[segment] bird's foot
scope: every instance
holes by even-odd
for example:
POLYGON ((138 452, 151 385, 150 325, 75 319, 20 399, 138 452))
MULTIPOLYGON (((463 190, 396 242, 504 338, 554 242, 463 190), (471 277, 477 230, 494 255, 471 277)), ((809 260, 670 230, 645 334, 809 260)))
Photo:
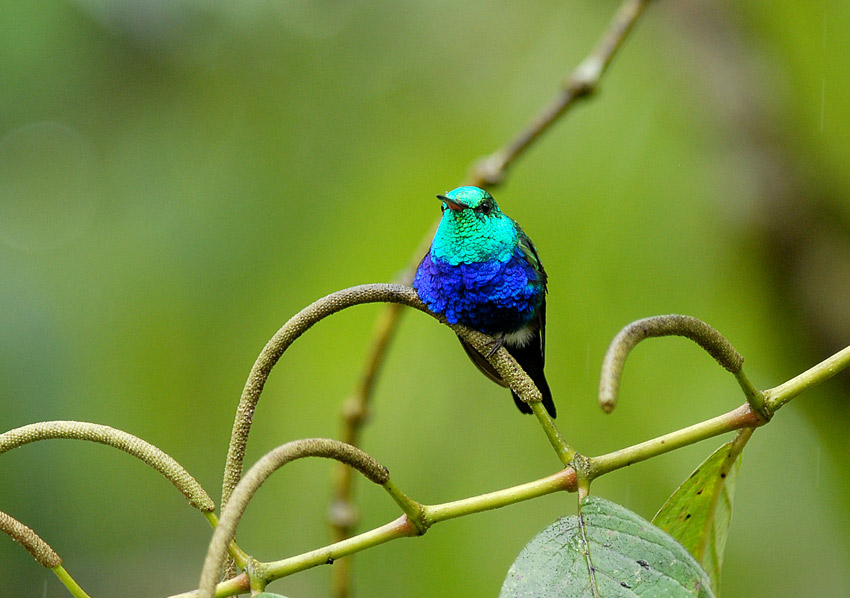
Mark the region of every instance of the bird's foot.
POLYGON ((503 333, 499 336, 494 338, 486 343, 485 346, 491 346, 485 357, 488 359, 492 357, 504 344, 506 335, 506 333, 503 333))

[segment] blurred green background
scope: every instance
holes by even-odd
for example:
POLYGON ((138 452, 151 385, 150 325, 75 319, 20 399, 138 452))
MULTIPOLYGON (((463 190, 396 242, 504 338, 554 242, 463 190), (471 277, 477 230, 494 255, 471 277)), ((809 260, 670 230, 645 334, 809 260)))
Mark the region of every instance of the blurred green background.
MULTIPOLYGON (((236 403, 252 362, 269 337, 295 312, 327 293, 358 283, 392 281, 439 212, 434 196, 461 183, 472 160, 501 146, 552 96, 563 77, 592 47, 617 5, 613 2, 404 1, 3 0, 0 36, 0 429, 42 420, 73 419, 109 424, 142 437, 179 459, 216 498, 236 403)), ((745 356, 749 375, 760 388, 775 386, 850 343, 850 60, 850 4, 837 0, 791 3, 752 1, 654 3, 613 65, 597 97, 577 108, 518 163, 495 197, 534 239, 550 276, 548 370, 564 433, 581 452, 598 455, 735 408, 742 400, 736 381, 694 345, 682 339, 653 340, 637 348, 625 371, 620 408, 607 417, 594 404, 600 361, 613 334, 633 319, 664 313, 694 314, 722 330, 745 356)), ((160 597, 195 587, 211 530, 166 481, 122 453, 86 443, 51 441, 25 447, 0 458, 0 508, 33 527, 65 558, 65 566, 94 598, 119 595, 160 597)), ((850 587, 849 378, 843 375, 792 402, 750 441, 739 482, 724 571, 724 596, 840 596, 850 587)), ((440 503, 520 483, 554 472, 559 465, 533 418, 519 416, 508 394, 477 373, 450 332, 419 313, 405 314, 378 386, 364 447, 390 468, 398 485, 419 501, 440 503)), ((355 556, 358 596, 495 596, 514 557, 529 539, 558 516, 575 512, 575 496, 561 494, 438 525, 424 538, 398 541, 355 556)), ((362 306, 324 321, 294 345, 274 372, 256 414, 247 461, 290 439, 338 435, 340 405, 358 378, 378 306, 362 306)), ((326 543, 330 464, 313 460, 294 464, 268 481, 239 528, 241 546, 262 560, 282 558, 326 543)), ((593 490, 649 518, 688 473, 721 442, 719 438, 604 477, 593 490)), ((65 596, 61 584, 9 538, 0 538, 0 596, 65 596)), ((296 598, 328 596, 329 568, 322 567, 275 583, 269 589, 296 598)), ((397 516, 383 492, 357 481, 364 530, 397 516)))

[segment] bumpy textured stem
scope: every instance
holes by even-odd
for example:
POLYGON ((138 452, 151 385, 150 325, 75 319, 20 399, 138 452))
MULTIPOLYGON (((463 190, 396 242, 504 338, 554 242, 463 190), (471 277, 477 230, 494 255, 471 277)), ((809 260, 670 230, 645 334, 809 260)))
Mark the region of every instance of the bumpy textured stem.
POLYGON ((321 320, 341 310, 356 304, 379 302, 405 302, 396 300, 399 297, 407 296, 409 300, 418 300, 411 288, 401 285, 362 285, 336 292, 315 302, 291 318, 268 342, 257 359, 250 373, 238 405, 225 467, 222 492, 222 509, 226 508, 231 494, 241 476, 246 446, 256 407, 267 379, 272 369, 289 346, 308 329, 321 320))
POLYGON ((76 421, 49 421, 32 424, 11 430, 0 435, 0 454, 31 442, 49 439, 71 439, 91 441, 117 448, 137 458, 154 468, 168 479, 186 498, 192 506, 204 512, 213 511, 216 505, 198 482, 174 459, 153 445, 133 435, 108 426, 76 421))
POLYGON ((56 552, 30 528, 4 512, 0 512, 0 531, 8 535, 26 549, 42 566, 52 569, 61 565, 63 561, 56 552))
MULTIPOLYGON (((224 510, 231 494, 241 476, 247 442, 256 407, 269 374, 284 352, 296 339, 317 322, 341 310, 354 305, 377 302, 400 303, 420 310, 445 323, 443 318, 427 310, 412 287, 396 284, 368 284, 353 287, 336 292, 316 301, 288 321, 269 341, 256 361, 250 374, 237 409, 225 470, 222 502, 224 510)), ((489 360, 503 378, 520 397, 527 402, 540 402, 542 397, 535 385, 513 358, 504 348, 500 348, 489 360)), ((493 338, 461 325, 449 325, 453 330, 484 355, 488 354, 493 338)))
POLYGON ((219 571, 225 559, 227 546, 235 537, 236 529, 249 501, 267 478, 275 471, 284 465, 294 460, 306 457, 321 457, 334 459, 343 462, 359 471, 374 483, 382 484, 389 479, 389 473, 381 464, 359 449, 331 439, 305 439, 291 442, 283 445, 263 456, 246 474, 233 491, 227 506, 223 509, 221 518, 210 543, 199 586, 199 590, 201 598, 213 598, 219 571))
POLYGON ((741 370, 743 358, 725 337, 709 325, 694 317, 681 315, 666 315, 652 317, 636 321, 625 327, 613 340, 604 358, 599 389, 599 402, 603 410, 610 413, 616 405, 621 377, 626 359, 633 348, 641 341, 647 338, 673 335, 686 337, 700 345, 705 350, 726 369, 737 376, 741 370))

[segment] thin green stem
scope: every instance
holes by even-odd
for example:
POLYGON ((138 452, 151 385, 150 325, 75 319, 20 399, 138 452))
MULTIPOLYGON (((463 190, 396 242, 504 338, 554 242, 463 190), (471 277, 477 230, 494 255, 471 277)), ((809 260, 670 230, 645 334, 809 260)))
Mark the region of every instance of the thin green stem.
POLYGON ((74 598, 90 598, 88 595, 67 572, 62 565, 58 565, 52 568, 52 570, 63 584, 64 584, 74 598))
POLYGON ((424 506, 406 495, 393 483, 389 478, 383 485, 384 488, 402 510, 410 521, 417 529, 420 535, 425 533, 430 525, 424 515, 424 506))
MULTIPOLYGON (((240 568, 244 569, 250 556, 240 548, 234 540, 228 544, 228 551, 232 559, 240 568)), ((204 513, 212 528, 216 529, 219 522, 218 516, 213 511, 204 513)))
MULTIPOLYGON (((558 491, 575 491, 575 472, 569 467, 550 476, 510 488, 457 501, 435 505, 421 505, 429 526, 442 521, 497 508, 535 498, 558 491)), ((398 538, 419 535, 419 529, 405 515, 390 523, 339 542, 299 555, 278 561, 263 564, 262 568, 266 575, 268 582, 310 568, 324 564, 330 564, 337 559, 398 538)))
MULTIPOLYGON (((250 591, 250 581, 248 573, 244 572, 225 581, 218 583, 215 588, 214 598, 224 598, 245 593, 250 591)), ((200 594, 199 589, 171 596, 168 598, 198 598, 200 594)))
POLYGON ((735 376, 739 383, 747 398, 749 405, 767 421, 771 418, 770 412, 766 409, 764 393, 758 390, 752 383, 742 369, 735 372, 735 376))
POLYGON ((767 410, 772 413, 780 408, 789 401, 806 390, 830 378, 840 371, 850 366, 850 346, 849 346, 792 379, 771 389, 763 391, 767 410))
POLYGON ((559 430, 541 402, 530 403, 531 409, 538 420, 561 461, 565 466, 570 464, 576 452, 565 440, 559 430))
POLYGON ((559 491, 573 492, 576 488, 576 474, 572 468, 565 468, 549 476, 520 485, 456 501, 434 505, 428 505, 424 506, 426 519, 432 524, 455 518, 498 508, 532 499, 559 491))
POLYGON ((285 559, 265 564, 264 568, 267 572, 269 581, 324 564, 332 564, 335 560, 398 538, 419 535, 418 529, 404 515, 390 523, 325 547, 285 559))
POLYGON ((753 411, 749 404, 745 404, 740 407, 727 413, 699 423, 611 453, 588 459, 591 480, 612 471, 721 434, 745 428, 755 428, 766 423, 757 412, 753 411))

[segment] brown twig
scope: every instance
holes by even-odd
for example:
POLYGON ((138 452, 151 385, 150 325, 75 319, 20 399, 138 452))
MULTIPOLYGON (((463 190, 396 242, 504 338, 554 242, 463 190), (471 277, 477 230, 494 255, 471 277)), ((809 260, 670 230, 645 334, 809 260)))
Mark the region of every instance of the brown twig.
MULTIPOLYGON (((476 161, 471 169, 466 182, 470 185, 494 187, 502 183, 509 168, 529 147, 580 99, 587 97, 594 92, 612 60, 650 0, 625 0, 620 7, 594 49, 566 79, 562 88, 554 99, 515 137, 502 148, 489 156, 476 161)), ((392 303, 384 308, 375 326, 370 351, 359 382, 351 396, 345 401, 342 411, 341 440, 356 447, 363 426, 368 417, 370 400, 374 390, 374 383, 383 363, 387 348, 399 321, 401 306, 392 303)), ((350 468, 339 465, 335 468, 329 520, 333 539, 338 542, 349 537, 357 522, 357 511, 353 501, 353 477, 350 468)), ((350 596, 351 559, 332 569, 332 595, 338 598, 350 596)), ((398 281, 404 284, 410 284, 422 255, 428 250, 436 225, 434 225, 423 238, 398 281)))
POLYGON ((638 19, 651 0, 624 0, 594 49, 567 77, 557 95, 531 121, 526 127, 501 149, 475 163, 468 178, 472 185, 493 187, 502 183, 508 168, 545 132, 566 112, 579 100, 592 95, 597 89, 600 81, 614 57, 638 19))

